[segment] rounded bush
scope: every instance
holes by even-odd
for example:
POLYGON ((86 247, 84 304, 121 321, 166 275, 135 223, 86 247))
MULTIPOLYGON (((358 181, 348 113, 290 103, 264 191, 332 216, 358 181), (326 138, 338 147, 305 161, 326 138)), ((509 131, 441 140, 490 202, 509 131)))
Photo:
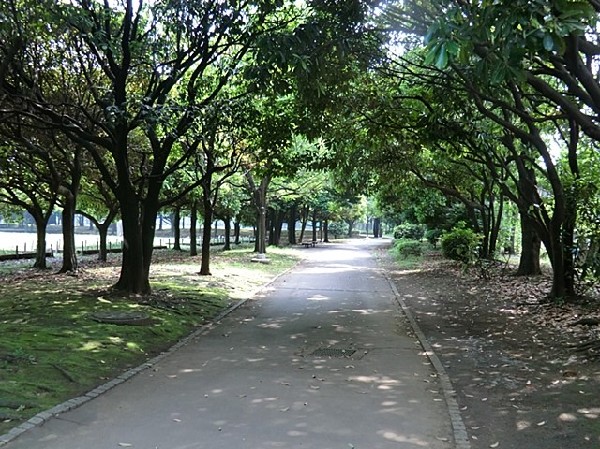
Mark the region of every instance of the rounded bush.
POLYGON ((395 244, 395 250, 398 257, 405 259, 411 257, 418 257, 422 255, 423 249, 422 243, 418 241, 414 240, 398 240, 395 244))
POLYGON ((447 258, 465 263, 468 263, 477 257, 477 251, 480 241, 480 236, 470 229, 466 228, 457 228, 448 233, 442 234, 441 243, 442 254, 447 258))
POLYGON ((408 223, 404 223, 399 225, 394 228, 394 239, 400 239, 421 240, 424 236, 425 232, 425 226, 418 224, 408 223))

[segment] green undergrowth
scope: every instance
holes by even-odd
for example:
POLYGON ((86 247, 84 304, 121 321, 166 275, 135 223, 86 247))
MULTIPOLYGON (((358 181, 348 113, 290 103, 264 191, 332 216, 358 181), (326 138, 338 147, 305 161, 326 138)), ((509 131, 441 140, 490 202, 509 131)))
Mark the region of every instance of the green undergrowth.
POLYGON ((430 247, 429 243, 416 240, 408 239, 397 239, 390 250, 395 260, 398 267, 402 269, 413 269, 419 266, 425 258, 423 256, 430 247))
POLYGON ((212 276, 199 276, 199 258, 169 251, 159 253, 151 274, 152 294, 146 297, 127 298, 111 295, 109 286, 116 281, 118 266, 97 266, 83 269, 83 274, 77 277, 20 269, 12 277, 3 270, 0 286, 0 434, 41 411, 90 390, 166 349, 238 299, 246 297, 274 276, 293 265, 297 260, 291 250, 273 250, 269 252, 270 265, 251 263, 252 254, 248 248, 225 253, 217 251, 213 254, 212 276), (100 323, 92 319, 92 314, 124 311, 147 315, 149 319, 141 325, 120 325, 100 323))

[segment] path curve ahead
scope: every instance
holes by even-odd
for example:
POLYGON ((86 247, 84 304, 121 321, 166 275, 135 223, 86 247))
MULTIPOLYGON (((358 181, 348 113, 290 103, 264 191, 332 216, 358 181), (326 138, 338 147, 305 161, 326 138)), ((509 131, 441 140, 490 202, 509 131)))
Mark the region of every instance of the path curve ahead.
POLYGON ((436 375, 415 338, 407 335, 410 328, 397 305, 390 285, 379 269, 369 250, 382 241, 365 240, 342 244, 330 244, 304 249, 306 260, 272 284, 254 299, 152 367, 80 407, 51 419, 42 426, 30 430, 5 446, 9 449, 115 449, 126 447, 137 449, 299 449, 449 449, 453 446, 450 419, 436 375))

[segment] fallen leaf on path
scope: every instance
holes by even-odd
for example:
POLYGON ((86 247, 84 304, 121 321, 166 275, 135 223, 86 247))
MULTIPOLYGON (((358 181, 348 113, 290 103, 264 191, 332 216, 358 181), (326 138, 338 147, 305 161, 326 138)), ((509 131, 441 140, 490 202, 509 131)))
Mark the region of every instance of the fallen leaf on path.
POLYGON ((133 445, 129 443, 119 443, 117 444, 121 447, 132 447, 133 445))
POLYGON ((499 447, 500 442, 499 444, 499 442, 494 442, 496 443, 490 444, 490 448, 495 448, 499 447))

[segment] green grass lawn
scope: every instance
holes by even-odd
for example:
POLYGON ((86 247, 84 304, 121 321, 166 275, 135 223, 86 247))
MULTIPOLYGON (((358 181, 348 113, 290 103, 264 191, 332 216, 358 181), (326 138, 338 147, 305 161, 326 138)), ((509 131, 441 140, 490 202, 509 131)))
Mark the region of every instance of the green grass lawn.
POLYGON ((151 274, 152 295, 142 298, 125 298, 111 294, 109 288, 118 279, 118 255, 105 265, 90 260, 78 276, 57 275, 51 270, 42 272, 19 265, 4 265, 0 271, 0 434, 41 411, 87 391, 164 350, 237 300, 248 297, 277 274, 294 265, 299 257, 293 249, 269 249, 270 265, 250 262, 253 255, 249 247, 229 252, 214 251, 211 268, 213 276, 198 276, 200 258, 165 250, 157 251, 151 274), (150 319, 148 325, 126 325, 102 324, 91 318, 94 312, 134 311, 148 315, 150 319))

